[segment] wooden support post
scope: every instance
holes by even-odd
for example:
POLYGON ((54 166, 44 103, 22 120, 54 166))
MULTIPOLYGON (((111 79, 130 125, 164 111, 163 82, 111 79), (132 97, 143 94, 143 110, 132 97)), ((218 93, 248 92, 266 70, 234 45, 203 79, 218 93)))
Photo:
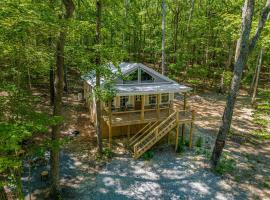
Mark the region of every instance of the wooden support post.
POLYGON ((184 96, 184 101, 183 110, 186 110, 187 106, 187 93, 185 91, 184 96))
POLYGON ((161 94, 157 94, 157 118, 160 119, 160 98, 161 94))
POLYGON ((179 139, 179 123, 177 122, 176 132, 175 141, 175 151, 177 151, 179 139))
MULTIPOLYGON (((184 96, 184 101, 183 110, 186 110, 187 106, 187 94, 185 91, 184 96)), ((185 127, 185 126, 184 122, 182 125, 182 141, 184 142, 185 127)))
POLYGON ((112 140, 112 113, 111 106, 111 102, 110 99, 108 105, 109 103, 109 114, 108 112, 109 120, 109 148, 111 148, 112 140))
POLYGON ((141 97, 141 113, 140 120, 143 121, 144 121, 144 107, 145 101, 145 97, 143 94, 141 97))
POLYGON ((175 151, 177 151, 178 144, 179 140, 179 113, 177 110, 176 115, 176 121, 177 125, 176 128, 175 143, 175 151))
POLYGON ((190 131, 189 146, 190 150, 192 147, 192 140, 193 128, 195 116, 195 112, 196 111, 192 110, 192 121, 190 125, 190 131))
POLYGON ((127 133, 128 137, 128 141, 130 138, 130 125, 128 125, 128 127, 126 128, 128 128, 127 132, 129 133, 127 133))

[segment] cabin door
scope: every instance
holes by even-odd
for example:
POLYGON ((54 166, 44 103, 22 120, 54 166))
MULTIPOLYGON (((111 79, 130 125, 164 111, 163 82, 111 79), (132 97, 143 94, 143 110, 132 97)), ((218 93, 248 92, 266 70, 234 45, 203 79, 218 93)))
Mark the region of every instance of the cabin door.
POLYGON ((142 101, 141 100, 142 96, 140 95, 136 95, 135 98, 135 110, 141 110, 142 101))

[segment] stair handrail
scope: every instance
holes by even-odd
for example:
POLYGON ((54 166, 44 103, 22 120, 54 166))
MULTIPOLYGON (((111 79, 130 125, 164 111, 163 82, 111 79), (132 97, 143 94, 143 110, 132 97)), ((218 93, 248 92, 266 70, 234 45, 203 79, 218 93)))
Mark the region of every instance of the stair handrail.
POLYGON ((134 135, 128 140, 131 141, 135 138, 138 136, 136 135, 138 135, 142 132, 149 127, 150 124, 150 127, 152 122, 150 122, 148 123, 134 135))
POLYGON ((134 139, 136 140, 131 141, 129 145, 131 146, 143 137, 146 133, 152 129, 153 129, 157 126, 160 121, 158 121, 154 122, 154 123, 149 126, 151 127, 148 127, 142 134, 141 132, 141 136, 140 134, 137 138, 134 139))
POLYGON ((157 128, 157 130, 162 126, 175 115, 178 114, 178 111, 175 111, 169 116, 161 123, 146 135, 144 135, 146 136, 142 138, 139 142, 134 145, 134 151, 135 153, 139 145, 140 144, 150 136, 154 135, 153 134, 156 130, 157 128))
MULTIPOLYGON (((139 155, 141 154, 140 151, 146 147, 149 146, 149 148, 154 145, 153 141, 153 140, 157 141, 161 138, 166 134, 168 133, 166 131, 164 135, 164 133, 162 134, 159 133, 162 132, 164 132, 164 131, 166 127, 161 131, 159 131, 161 132, 156 131, 157 133, 155 135, 155 137, 154 137, 145 144, 143 145, 145 146, 141 147, 138 151, 135 151, 140 154, 139 155), (150 143, 153 143, 151 146, 150 147, 150 143)), ((176 124, 176 120, 175 120, 170 123, 171 124, 176 124)), ((138 159, 138 154, 136 155, 135 155, 138 159)))

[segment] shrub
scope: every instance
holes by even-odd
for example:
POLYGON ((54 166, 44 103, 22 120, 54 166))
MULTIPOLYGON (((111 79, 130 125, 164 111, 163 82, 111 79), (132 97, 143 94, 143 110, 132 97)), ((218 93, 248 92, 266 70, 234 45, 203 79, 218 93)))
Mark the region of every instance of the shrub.
POLYGON ((145 160, 149 160, 153 158, 154 154, 154 152, 150 150, 146 152, 142 155, 143 160, 144 159, 145 160))
POLYGON ((107 158, 112 158, 114 154, 111 149, 107 148, 106 147, 103 151, 103 155, 107 158))
POLYGON ((197 147, 202 147, 202 144, 203 140, 201 136, 197 138, 195 145, 197 147))
POLYGON ((234 159, 227 157, 229 156, 225 153, 223 153, 223 155, 219 162, 214 171, 219 174, 229 173, 233 171, 234 171, 234 170, 236 166, 236 161, 234 159))

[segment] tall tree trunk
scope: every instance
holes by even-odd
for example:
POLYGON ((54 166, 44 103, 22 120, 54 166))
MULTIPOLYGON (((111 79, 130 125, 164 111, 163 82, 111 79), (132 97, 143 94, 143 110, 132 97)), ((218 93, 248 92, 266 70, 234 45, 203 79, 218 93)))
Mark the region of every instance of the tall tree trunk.
POLYGON ((54 105, 55 92, 54 89, 54 68, 51 64, 49 76, 50 78, 50 104, 53 105, 54 105))
POLYGON ((165 38, 166 40, 165 36, 166 22, 166 4, 165 0, 162 0, 162 74, 164 75, 166 73, 165 60, 166 59, 165 56, 166 58, 165 53, 165 38))
POLYGON ((229 53, 227 61, 225 64, 225 67, 223 71, 221 76, 221 80, 220 84, 219 93, 223 93, 222 94, 225 92, 224 83, 224 77, 225 73, 230 67, 232 63, 233 56, 234 42, 230 45, 229 46, 229 53))
POLYGON ((223 149, 225 145, 226 138, 230 128, 233 113, 233 109, 235 104, 237 94, 239 90, 243 69, 247 61, 249 50, 249 38, 251 27, 254 8, 254 0, 246 0, 243 8, 242 17, 242 25, 240 33, 241 33, 240 37, 237 44, 235 55, 234 73, 231 85, 231 89, 229 93, 227 101, 222 120, 222 123, 219 129, 214 148, 212 154, 211 160, 213 167, 216 167, 220 159, 223 149))
POLYGON ((242 14, 242 24, 240 33, 241 33, 239 40, 238 40, 235 54, 234 73, 231 85, 231 89, 229 93, 225 109, 223 114, 222 123, 219 129, 214 148, 212 153, 211 160, 213 167, 216 167, 220 159, 223 149, 225 145, 226 138, 230 128, 231 124, 232 116, 237 94, 239 90, 240 84, 241 79, 244 67, 247 62, 249 53, 252 52, 260 35, 270 11, 270 0, 267 0, 266 4, 263 10, 256 30, 254 35, 250 41, 249 38, 251 26, 254 8, 254 0, 245 0, 245 2, 242 14))
POLYGON ((257 68, 255 76, 256 77, 255 79, 254 88, 253 86, 253 91, 252 95, 251 104, 254 105, 256 98, 257 89, 258 85, 260 70, 261 70, 262 62, 263 50, 261 47, 260 52, 258 57, 259 61, 258 64, 256 68, 257 68))
MULTIPOLYGON (((98 150, 101 155, 102 153, 102 137, 101 120, 101 114, 102 116, 101 109, 101 103, 100 98, 97 94, 96 96, 96 129, 98 146, 98 150)), ((101 0, 96 0, 96 43, 97 45, 101 43, 101 18, 102 4, 101 0)), ((100 88, 100 75, 101 61, 100 52, 97 51, 96 54, 96 87, 98 91, 100 88)))
POLYGON ((255 66, 256 64, 255 70, 253 75, 251 84, 249 89, 249 93, 252 98, 252 95, 255 83, 257 71, 258 69, 260 56, 258 54, 256 61, 255 66))
POLYGON ((189 16, 187 27, 187 33, 189 30, 190 24, 192 17, 194 9, 195 1, 196 0, 191 0, 191 6, 189 16))
POLYGON ((67 75, 67 65, 64 65, 64 90, 67 94, 68 90, 68 86, 67 75))
POLYGON ((174 2, 177 4, 176 7, 174 19, 174 61, 176 64, 177 58, 177 51, 178 35, 178 30, 179 20, 180 8, 178 0, 177 2, 174 2))
MULTIPOLYGON (((56 69, 54 86, 55 94, 53 110, 53 116, 62 116, 62 101, 64 81, 64 49, 66 33, 66 27, 62 27, 59 36, 57 43, 56 54, 56 69)), ((54 199, 59 199, 60 197, 59 171, 59 167, 60 163, 59 158, 59 148, 58 144, 59 144, 61 124, 56 125, 52 126, 52 132, 51 136, 52 144, 50 159, 51 175, 51 197, 54 199)), ((66 10, 65 17, 66 20, 72 17, 75 6, 72 0, 62 0, 63 6, 64 4, 66 10)))

